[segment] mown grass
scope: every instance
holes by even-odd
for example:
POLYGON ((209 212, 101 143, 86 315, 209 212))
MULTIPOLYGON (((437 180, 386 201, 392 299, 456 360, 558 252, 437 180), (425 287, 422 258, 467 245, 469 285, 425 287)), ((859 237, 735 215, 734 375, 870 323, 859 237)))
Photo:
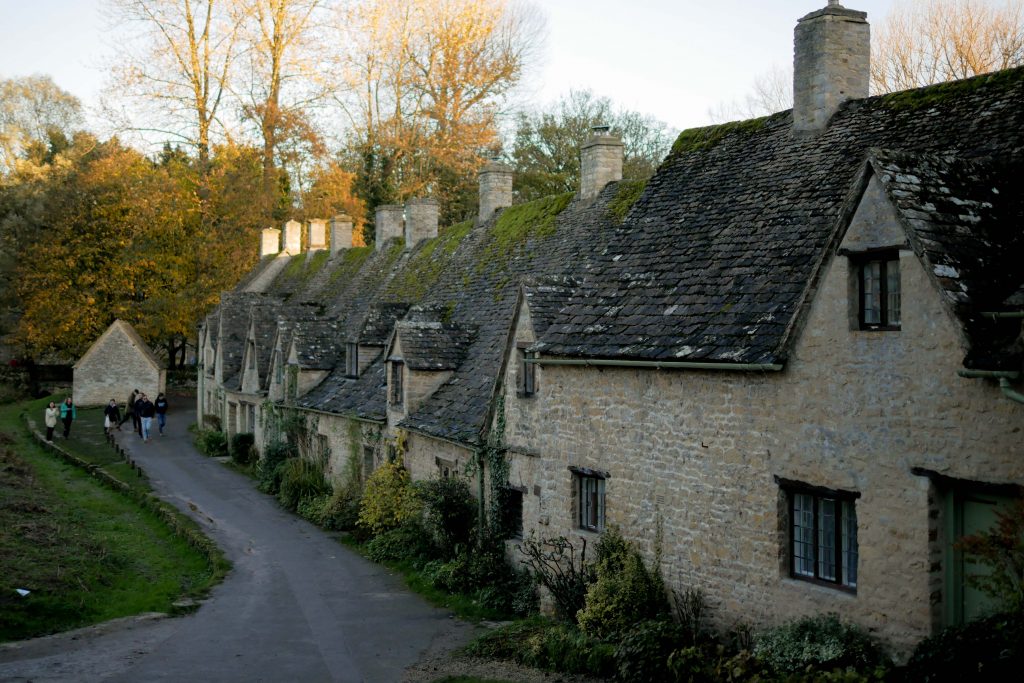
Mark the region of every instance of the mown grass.
MULTIPOLYGON (((0 641, 24 639, 145 612, 174 612, 173 603, 184 596, 201 596, 227 568, 194 548, 156 514, 131 497, 105 486, 80 468, 63 461, 36 442, 25 427, 19 414, 26 409, 41 426, 46 399, 0 407, 0 641), (24 598, 16 589, 31 591, 24 598)), ((119 469, 116 455, 103 442, 102 419, 82 410, 68 440, 59 440, 60 445, 111 472, 119 469), (98 432, 96 439, 86 429, 98 432)), ((122 478, 134 487, 146 485, 128 468, 130 475, 122 478)))

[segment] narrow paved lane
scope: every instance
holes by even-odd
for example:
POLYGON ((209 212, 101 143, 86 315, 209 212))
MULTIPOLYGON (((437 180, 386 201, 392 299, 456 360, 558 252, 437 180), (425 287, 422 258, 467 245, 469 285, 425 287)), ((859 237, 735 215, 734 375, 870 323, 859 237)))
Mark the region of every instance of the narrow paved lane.
POLYGON ((195 415, 181 408, 169 416, 168 434, 145 444, 128 430, 120 434, 121 441, 147 472, 157 493, 197 520, 235 565, 232 572, 196 613, 177 619, 131 620, 127 625, 28 642, 17 648, 0 650, 0 680, 5 681, 353 681, 400 681, 403 669, 433 650, 459 644, 469 638, 471 628, 407 591, 398 577, 356 555, 321 530, 279 508, 274 499, 255 490, 253 482, 195 451, 186 428, 195 415))

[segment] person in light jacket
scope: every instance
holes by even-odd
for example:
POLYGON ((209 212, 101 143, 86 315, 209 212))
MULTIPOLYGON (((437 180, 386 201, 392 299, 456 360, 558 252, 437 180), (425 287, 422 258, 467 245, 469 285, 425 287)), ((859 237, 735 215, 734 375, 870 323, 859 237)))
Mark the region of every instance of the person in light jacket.
POLYGON ((57 424, 60 411, 54 402, 50 401, 44 412, 44 420, 46 427, 46 440, 52 443, 54 430, 57 424))
POLYGON ((69 438, 70 429, 73 422, 77 417, 76 407, 73 403, 71 398, 69 395, 60 406, 60 418, 64 425, 63 435, 65 439, 69 438))

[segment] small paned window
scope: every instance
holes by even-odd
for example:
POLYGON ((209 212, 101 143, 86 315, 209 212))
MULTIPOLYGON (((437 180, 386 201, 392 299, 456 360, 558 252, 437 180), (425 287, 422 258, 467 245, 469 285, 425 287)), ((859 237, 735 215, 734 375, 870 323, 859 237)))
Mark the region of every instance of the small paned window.
POLYGON ((579 528, 594 531, 603 531, 605 523, 605 479, 600 477, 577 473, 576 478, 578 509, 578 520, 579 528))
POLYGON ((870 258, 858 261, 859 298, 859 321, 861 329, 876 330, 896 330, 900 328, 901 320, 901 292, 898 253, 888 253, 877 258, 870 258))
POLYGON ((823 493, 816 490, 797 490, 786 491, 789 504, 790 571, 793 578, 833 584, 855 590, 857 583, 858 549, 856 507, 853 495, 834 492, 823 493))
POLYGON ((521 342, 517 344, 517 355, 519 371, 519 391, 521 396, 528 397, 535 395, 536 391, 536 364, 527 361, 531 358, 531 354, 526 350, 529 344, 528 342, 521 342))
POLYGON ((394 406, 402 406, 403 402, 403 385, 404 363, 400 361, 392 361, 391 368, 390 403, 394 406))
POLYGON ((345 356, 346 360, 346 376, 350 378, 354 378, 358 377, 358 343, 346 343, 346 352, 345 356))

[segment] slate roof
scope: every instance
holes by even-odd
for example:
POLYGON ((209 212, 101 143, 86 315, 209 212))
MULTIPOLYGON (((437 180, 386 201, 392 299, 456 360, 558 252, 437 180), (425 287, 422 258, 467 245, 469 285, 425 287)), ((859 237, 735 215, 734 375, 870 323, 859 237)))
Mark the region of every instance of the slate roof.
POLYGON ((571 295, 580 284, 578 280, 570 276, 554 277, 529 278, 523 285, 522 294, 529 308, 531 322, 535 334, 541 335, 550 326, 559 310, 563 307, 571 295))
POLYGON ((219 330, 217 342, 223 364, 222 373, 225 388, 234 391, 240 388, 240 372, 248 329, 253 306, 264 305, 271 301, 262 293, 238 292, 223 293, 219 309, 219 330))
POLYGON ((340 331, 341 325, 338 320, 326 320, 302 321, 295 323, 292 332, 292 343, 294 344, 299 365, 303 369, 330 370, 343 361, 344 357, 340 331))
POLYGON ((270 360, 273 350, 273 343, 277 330, 278 320, 281 314, 282 304, 277 302, 267 301, 261 305, 253 306, 251 314, 253 325, 255 346, 257 355, 256 362, 256 368, 260 382, 260 386, 264 386, 266 377, 269 370, 270 360))
POLYGON ((347 378, 344 366, 338 366, 315 388, 298 399, 296 403, 299 407, 335 414, 339 414, 366 420, 382 422, 386 419, 386 380, 385 365, 382 359, 378 358, 366 368, 358 378, 347 378))
POLYGON ((910 242, 943 293, 947 304, 961 323, 970 343, 965 366, 980 369, 1018 369, 1021 357, 1019 321, 986 317, 983 312, 1004 311, 1024 281, 1024 156, 993 159, 966 160, 955 157, 874 149, 869 156, 873 169, 907 229, 910 242))
POLYGON ((408 320, 398 322, 395 329, 402 346, 402 359, 408 368, 415 370, 429 370, 433 371, 454 370, 465 360, 468 350, 475 336, 475 330, 450 323, 445 323, 438 320, 408 320))
POLYGON ((836 246, 849 194, 871 147, 896 148, 915 153, 934 153, 962 158, 1005 158, 1019 152, 1024 143, 1024 68, 959 82, 844 103, 823 133, 803 136, 793 134, 791 111, 762 119, 685 132, 611 239, 609 246, 596 255, 580 286, 536 346, 544 355, 733 363, 777 363, 786 361, 801 303, 809 299, 829 249, 836 246))
POLYGON ((378 302, 369 307, 365 315, 363 325, 358 337, 361 344, 382 346, 386 344, 394 328, 396 322, 406 315, 410 307, 409 303, 396 302, 392 303, 378 302))

